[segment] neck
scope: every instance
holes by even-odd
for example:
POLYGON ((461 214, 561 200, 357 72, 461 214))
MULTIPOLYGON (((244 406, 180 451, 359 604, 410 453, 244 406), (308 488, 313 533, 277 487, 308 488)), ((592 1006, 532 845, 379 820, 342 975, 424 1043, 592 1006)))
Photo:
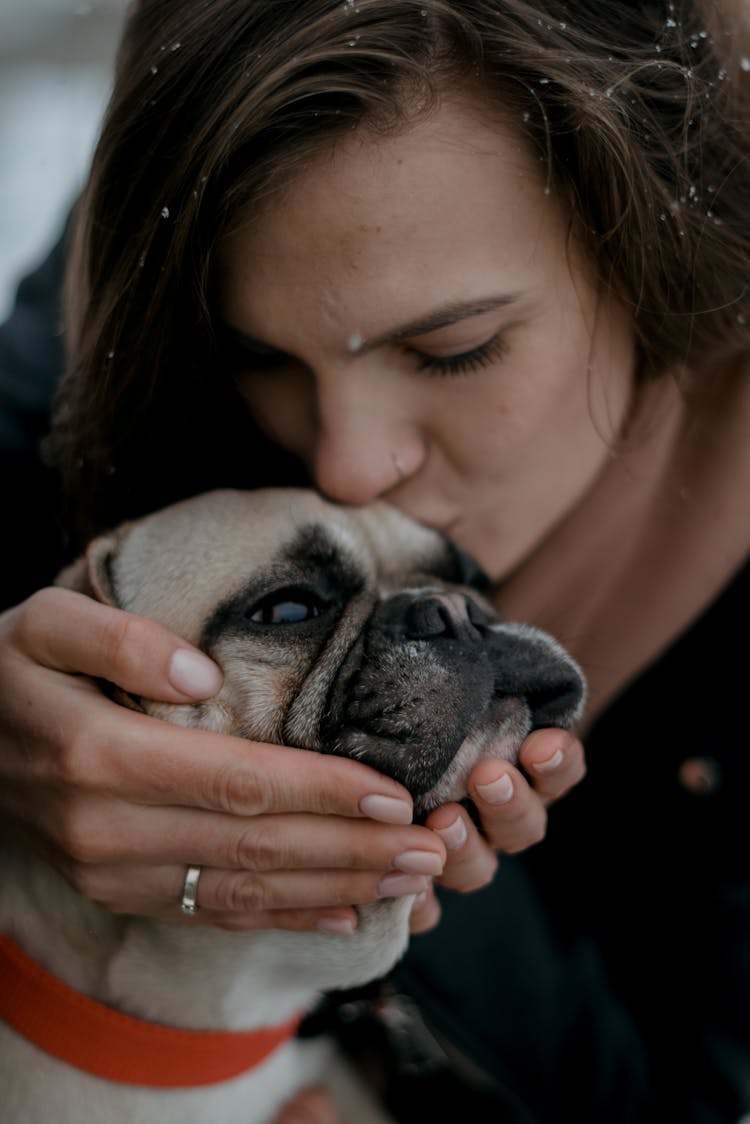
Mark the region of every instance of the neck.
POLYGON ((750 379, 747 371, 725 370, 707 374, 693 386, 667 377, 643 389, 627 436, 581 503, 500 587, 497 600, 508 619, 524 619, 555 634, 585 668, 589 682, 588 723, 709 604, 741 564, 750 548, 750 532, 746 516, 746 498, 750 484, 750 452, 746 437, 750 415, 750 379))

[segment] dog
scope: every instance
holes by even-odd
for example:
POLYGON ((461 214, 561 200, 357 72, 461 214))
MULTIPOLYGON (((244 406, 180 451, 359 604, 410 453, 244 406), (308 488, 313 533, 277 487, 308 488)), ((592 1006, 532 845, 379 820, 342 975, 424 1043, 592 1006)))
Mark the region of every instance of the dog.
MULTIPOLYGON (((223 670, 224 684, 217 697, 192 705, 175 705, 128 697, 120 700, 171 723, 355 758, 402 782, 413 796, 416 819, 443 803, 466 797, 466 776, 483 755, 515 760, 523 738, 536 726, 572 727, 582 712, 585 690, 582 672, 555 640, 530 626, 501 622, 485 596, 488 581, 472 560, 449 540, 381 502, 355 509, 334 505, 304 488, 216 492, 184 501, 102 536, 58 579, 61 584, 128 611, 152 618, 208 653, 223 670)), ((58 993, 69 995, 62 1028, 51 1026, 53 1048, 35 1044, 21 1030, 0 1022, 0 1080, 5 1124, 80 1124, 81 1120, 139 1123, 267 1124, 299 1087, 329 1079, 358 1124, 388 1119, 357 1085, 324 1039, 299 1040, 290 1031, 250 1070, 192 1087, 157 1088, 82 1070, 61 1057, 79 1032, 75 1013, 90 1004, 93 1020, 82 1052, 96 1051, 112 1024, 154 1030, 153 1066, 169 1065, 170 1050, 190 1049, 195 1031, 214 1033, 222 1062, 238 1043, 291 1025, 329 990, 353 987, 386 974, 405 951, 412 897, 386 899, 358 907, 359 925, 353 936, 277 931, 239 933, 111 914, 79 895, 50 868, 27 852, 7 851, 0 900, 0 929, 31 962, 17 971, 53 976, 42 1021, 55 1024, 58 993)))

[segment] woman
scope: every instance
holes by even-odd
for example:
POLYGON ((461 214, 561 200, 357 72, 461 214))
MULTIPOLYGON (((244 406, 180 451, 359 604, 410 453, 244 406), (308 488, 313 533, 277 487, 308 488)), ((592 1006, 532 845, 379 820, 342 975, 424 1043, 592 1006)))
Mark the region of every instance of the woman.
POLYGON ((339 503, 382 498, 451 535, 478 559, 494 583, 502 612, 549 629, 566 644, 587 671, 591 700, 583 728, 591 774, 554 812, 545 846, 506 862, 494 882, 497 851, 520 852, 545 834, 546 807, 583 773, 581 743, 557 730, 528 738, 519 768, 483 761, 470 778, 481 833, 464 808, 442 807, 422 827, 411 826, 408 795, 390 780, 341 761, 335 783, 319 774, 314 755, 188 737, 152 722, 146 743, 142 725, 106 703, 86 677, 171 701, 212 694, 219 672, 162 630, 57 591, 43 591, 3 617, 4 771, 8 825, 35 843, 81 891, 116 910, 178 919, 186 865, 201 864, 196 920, 233 927, 318 927, 344 933, 357 923, 351 905, 383 893, 419 891, 414 927, 434 927, 440 911, 428 878, 472 896, 442 895, 443 921, 417 942, 396 975, 432 1025, 473 1063, 518 1095, 540 1120, 732 1122, 748 1110, 748 894, 737 816, 748 767, 736 748, 740 735, 737 658, 729 653, 729 624, 738 618, 747 591, 748 270, 750 266, 747 70, 738 6, 436 1, 140 3, 128 21, 110 109, 76 221, 67 291, 68 370, 60 390, 52 446, 75 539, 179 497, 223 483, 240 486, 308 480, 339 503), (259 841, 269 812, 284 831, 259 871, 259 841))

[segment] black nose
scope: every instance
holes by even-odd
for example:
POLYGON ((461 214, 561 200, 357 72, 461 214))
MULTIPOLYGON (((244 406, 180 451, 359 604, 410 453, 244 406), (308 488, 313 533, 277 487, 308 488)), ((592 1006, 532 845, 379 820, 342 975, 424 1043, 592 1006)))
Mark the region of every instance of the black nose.
POLYGON ((396 639, 425 640, 441 638, 454 639, 480 638, 491 620, 469 596, 456 592, 431 592, 417 595, 403 594, 395 596, 383 605, 378 612, 378 625, 396 639))

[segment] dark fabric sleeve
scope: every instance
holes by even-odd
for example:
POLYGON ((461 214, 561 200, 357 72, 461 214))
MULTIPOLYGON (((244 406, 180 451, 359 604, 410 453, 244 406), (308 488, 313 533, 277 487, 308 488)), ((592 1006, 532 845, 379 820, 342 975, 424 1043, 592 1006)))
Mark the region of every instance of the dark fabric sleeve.
POLYGON ((60 322, 61 292, 65 250, 64 234, 41 266, 20 283, 11 316, 0 328, 0 464, 3 482, 3 518, 5 547, 0 588, 0 608, 11 606, 50 581, 59 568, 64 554, 56 476, 42 461, 41 443, 48 430, 53 395, 62 370, 63 354, 60 322))

